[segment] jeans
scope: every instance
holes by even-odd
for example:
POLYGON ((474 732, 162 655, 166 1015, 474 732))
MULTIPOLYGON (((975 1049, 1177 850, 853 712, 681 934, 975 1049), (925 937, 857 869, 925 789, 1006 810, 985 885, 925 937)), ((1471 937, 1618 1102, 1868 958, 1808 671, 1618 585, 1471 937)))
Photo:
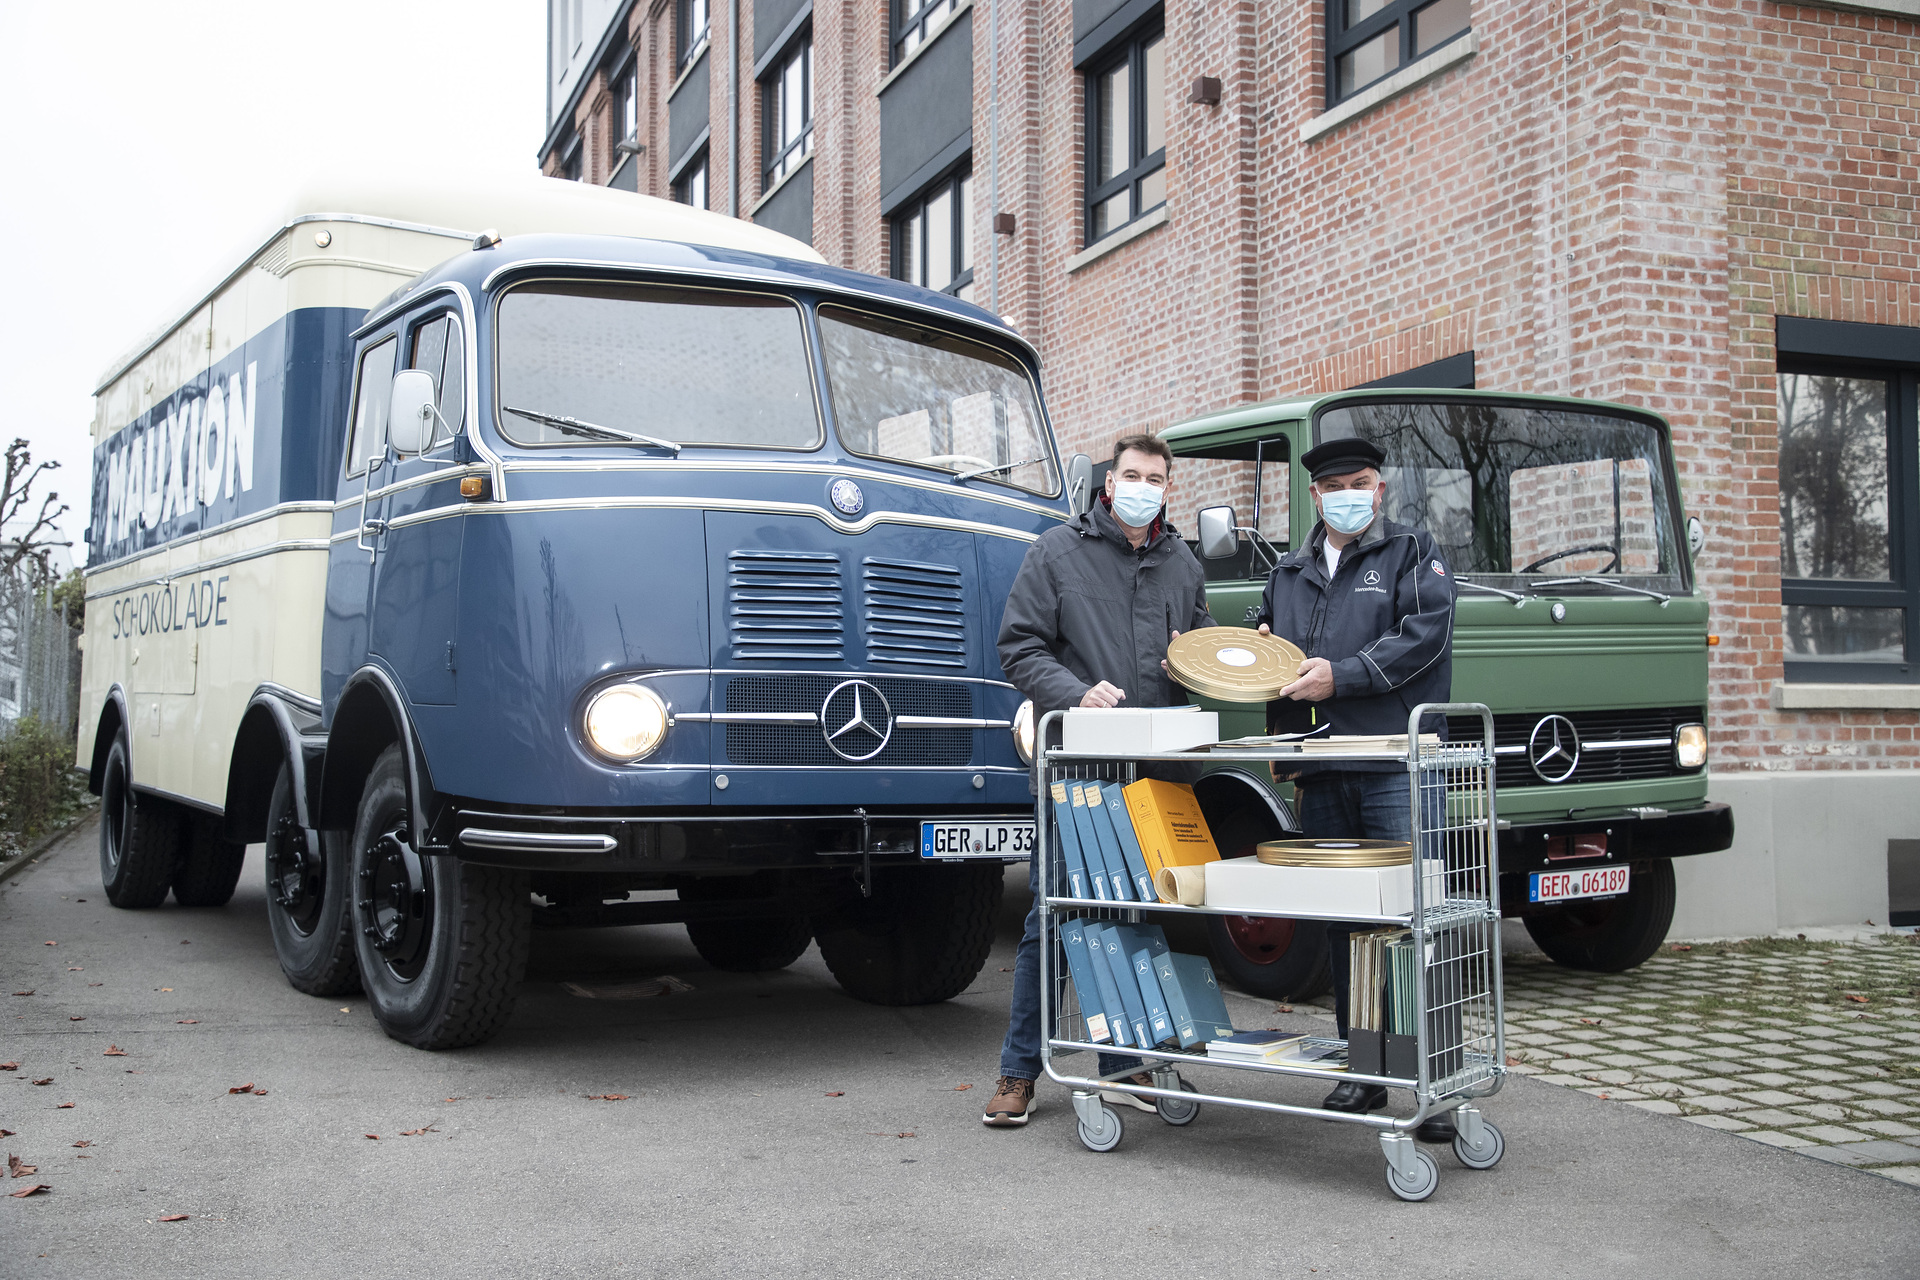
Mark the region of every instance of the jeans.
MULTIPOLYGON (((1326 771, 1295 781, 1298 815, 1304 834, 1313 838, 1410 841, 1411 823, 1408 773, 1400 770, 1392 772, 1326 771)), ((1348 937, 1354 930, 1375 927, 1367 924, 1329 923, 1327 933, 1338 1033, 1343 1040, 1348 1034, 1349 991, 1351 960, 1348 937)), ((1439 814, 1436 808, 1424 825, 1438 826, 1439 814)))
MULTIPOLYGON (((1038 853, 1030 863, 1029 885, 1035 901, 1026 918, 1016 957, 1008 1029, 1001 1054, 1000 1075, 1034 1081, 1041 1073, 1041 1043, 1043 1036, 1040 1011, 1040 943, 1041 907, 1038 880, 1038 853)), ((1143 1065, 1137 1057, 1100 1053, 1097 1073, 1102 1077, 1138 1072, 1143 1065)))

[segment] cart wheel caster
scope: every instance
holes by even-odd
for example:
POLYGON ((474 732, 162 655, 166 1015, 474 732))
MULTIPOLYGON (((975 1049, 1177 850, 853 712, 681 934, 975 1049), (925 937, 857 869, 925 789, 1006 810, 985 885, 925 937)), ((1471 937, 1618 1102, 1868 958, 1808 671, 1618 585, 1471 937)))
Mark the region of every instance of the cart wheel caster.
MULTIPOLYGON (((1192 1123, 1198 1116, 1201 1106, 1199 1102, 1188 1099, 1156 1098, 1156 1108, 1161 1119, 1171 1126, 1182 1126, 1192 1123)), ((1197 1093, 1197 1088, 1181 1078, 1178 1087, 1186 1092, 1197 1093)))
POLYGON ((1462 1164, 1473 1169, 1482 1170, 1491 1168, 1499 1162, 1504 1153, 1504 1138, 1499 1129, 1489 1121, 1482 1120, 1480 1124, 1480 1141, 1477 1146, 1468 1144, 1464 1133, 1457 1134, 1453 1141, 1453 1151, 1462 1164))
POLYGON ((1386 1181, 1392 1193, 1404 1201, 1419 1202, 1429 1198, 1437 1187, 1438 1173, 1436 1162, 1425 1150, 1417 1149, 1413 1153, 1414 1172, 1412 1178, 1403 1178, 1391 1161, 1386 1164, 1386 1181))
POLYGON ((1120 1116, 1110 1107, 1103 1104, 1099 1107, 1097 1124, 1091 1127, 1085 1119, 1077 1120, 1077 1131, 1079 1139, 1091 1152, 1106 1152, 1112 1150, 1120 1143, 1123 1135, 1123 1126, 1120 1116))

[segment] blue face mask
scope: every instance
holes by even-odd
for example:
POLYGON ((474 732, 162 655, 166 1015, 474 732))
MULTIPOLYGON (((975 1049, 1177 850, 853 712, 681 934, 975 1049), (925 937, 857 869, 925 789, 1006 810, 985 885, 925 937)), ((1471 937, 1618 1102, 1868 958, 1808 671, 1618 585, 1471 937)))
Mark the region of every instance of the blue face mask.
POLYGON ((1145 482, 1117 481, 1111 498, 1113 513, 1120 522, 1132 528, 1143 528, 1150 525, 1164 504, 1164 494, 1161 489, 1145 482))
POLYGON ((1324 521, 1333 530, 1348 535, 1360 533, 1369 526, 1374 517, 1375 490, 1358 490, 1348 489, 1321 494, 1321 510, 1324 521))

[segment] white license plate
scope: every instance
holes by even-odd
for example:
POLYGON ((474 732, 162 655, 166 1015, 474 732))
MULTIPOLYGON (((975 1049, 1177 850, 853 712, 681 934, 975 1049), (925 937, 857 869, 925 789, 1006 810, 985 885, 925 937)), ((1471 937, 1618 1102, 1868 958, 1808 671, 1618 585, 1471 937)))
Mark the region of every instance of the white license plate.
POLYGON ((1005 821, 972 823, 926 822, 921 823, 921 856, 926 859, 977 858, 1022 859, 1029 857, 1036 841, 1034 822, 1005 821))
POLYGON ((1609 865, 1577 870, 1540 872, 1531 873, 1529 901, 1539 903, 1612 896, 1627 893, 1629 886, 1629 867, 1620 865, 1609 865))

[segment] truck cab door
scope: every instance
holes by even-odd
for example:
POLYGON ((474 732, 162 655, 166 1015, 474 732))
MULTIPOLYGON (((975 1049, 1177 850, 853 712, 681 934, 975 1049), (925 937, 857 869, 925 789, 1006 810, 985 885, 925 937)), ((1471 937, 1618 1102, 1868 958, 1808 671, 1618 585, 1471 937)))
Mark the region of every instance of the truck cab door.
POLYGON ((374 335, 363 342, 356 371, 348 434, 342 457, 329 552, 325 612, 322 628, 322 694, 325 707, 335 706, 347 678, 367 660, 368 622, 376 547, 368 539, 367 524, 379 518, 378 500, 371 495, 385 481, 386 426, 400 339, 397 331, 374 335))

